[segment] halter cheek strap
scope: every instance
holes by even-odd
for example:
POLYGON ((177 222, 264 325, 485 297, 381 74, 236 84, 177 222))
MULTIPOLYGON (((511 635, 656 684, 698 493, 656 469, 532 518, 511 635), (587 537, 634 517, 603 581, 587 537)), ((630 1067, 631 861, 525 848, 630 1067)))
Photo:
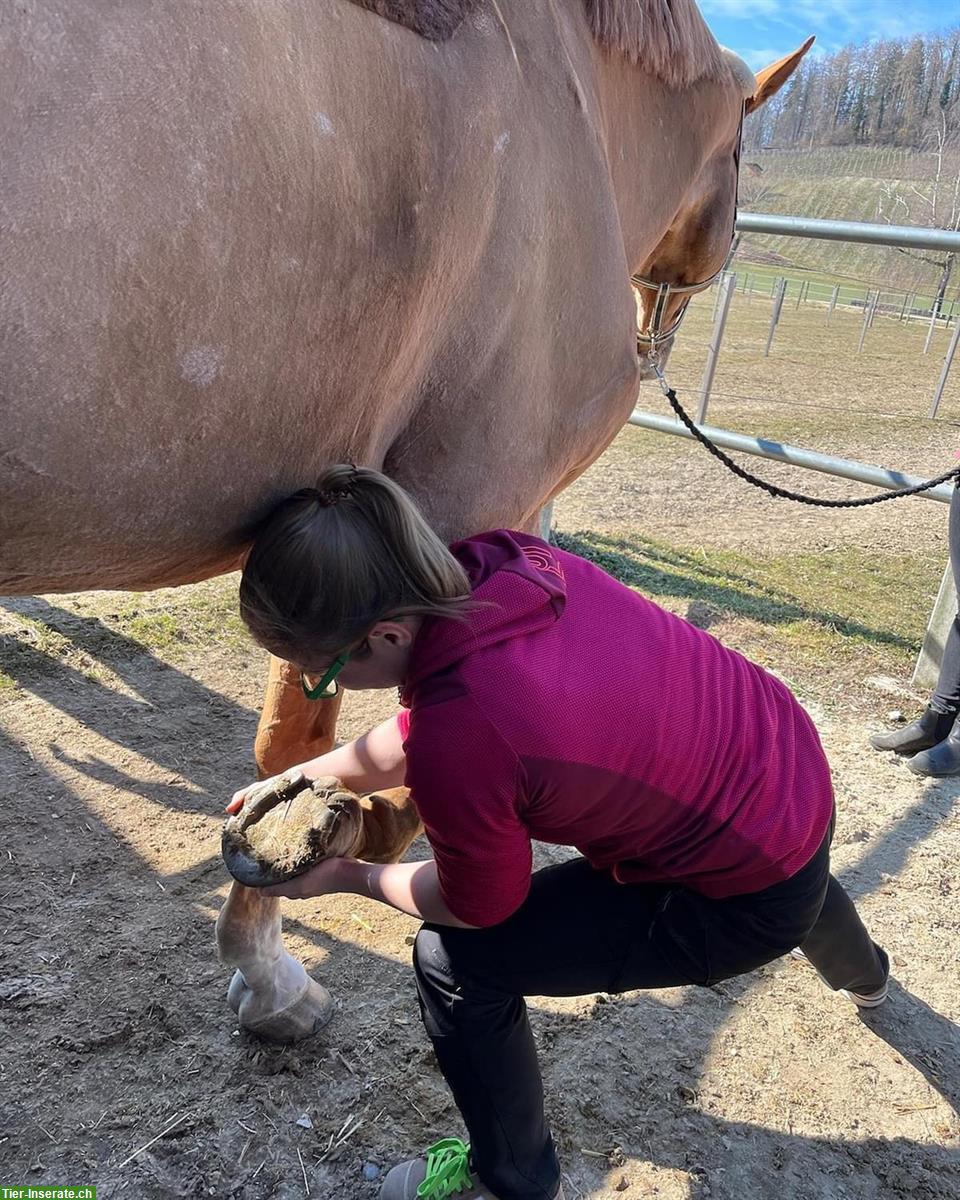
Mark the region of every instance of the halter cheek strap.
MULTIPOLYGON (((681 285, 655 281, 640 275, 631 275, 631 283, 639 289, 656 292, 650 316, 643 328, 637 330, 637 341, 638 351, 647 351, 652 360, 659 356, 660 345, 672 337, 678 330, 687 311, 690 299, 695 294, 706 290, 725 271, 737 248, 738 237, 736 233, 736 207, 735 203, 730 249, 722 266, 706 279, 693 284, 681 285), (668 327, 663 327, 670 296, 685 295, 685 299, 668 327)), ((741 145, 745 107, 744 103, 741 114, 734 155, 737 185, 739 181, 741 145)))

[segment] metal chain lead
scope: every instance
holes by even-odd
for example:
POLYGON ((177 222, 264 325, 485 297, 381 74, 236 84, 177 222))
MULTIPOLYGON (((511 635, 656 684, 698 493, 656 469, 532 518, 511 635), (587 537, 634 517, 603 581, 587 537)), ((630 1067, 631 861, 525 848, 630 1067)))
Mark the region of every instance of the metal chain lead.
POLYGON ((678 418, 693 436, 699 442, 734 474, 748 483, 765 491, 772 497, 786 499, 813 506, 836 508, 848 508, 861 507, 922 493, 950 480, 960 483, 960 465, 937 477, 917 485, 872 496, 849 500, 837 499, 821 499, 790 491, 756 477, 742 468, 710 440, 696 425, 682 407, 673 388, 668 384, 659 363, 659 351, 655 349, 647 356, 656 374, 662 391, 678 418))

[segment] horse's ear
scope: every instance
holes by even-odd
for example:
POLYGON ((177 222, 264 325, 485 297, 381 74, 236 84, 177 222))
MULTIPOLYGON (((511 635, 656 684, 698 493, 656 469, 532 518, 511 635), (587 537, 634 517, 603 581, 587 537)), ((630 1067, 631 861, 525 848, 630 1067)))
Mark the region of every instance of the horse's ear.
POLYGON ((748 114, 756 110, 780 90, 794 72, 802 59, 813 43, 815 39, 812 35, 795 51, 760 71, 756 75, 756 88, 752 96, 747 99, 745 111, 748 114))

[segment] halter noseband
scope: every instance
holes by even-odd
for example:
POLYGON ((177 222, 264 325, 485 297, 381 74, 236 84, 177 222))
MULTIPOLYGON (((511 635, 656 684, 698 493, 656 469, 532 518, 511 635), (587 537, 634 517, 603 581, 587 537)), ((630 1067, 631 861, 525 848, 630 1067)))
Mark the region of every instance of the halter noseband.
POLYGON ((659 283, 639 275, 631 275, 631 283, 639 289, 648 289, 656 292, 653 308, 645 327, 637 331, 637 347, 654 350, 674 335, 680 327, 692 296, 709 288, 725 269, 732 255, 733 247, 721 268, 705 280, 687 285, 677 285, 664 282, 659 283), (687 298, 680 307, 672 321, 666 329, 662 328, 667 306, 671 296, 685 294, 687 298))

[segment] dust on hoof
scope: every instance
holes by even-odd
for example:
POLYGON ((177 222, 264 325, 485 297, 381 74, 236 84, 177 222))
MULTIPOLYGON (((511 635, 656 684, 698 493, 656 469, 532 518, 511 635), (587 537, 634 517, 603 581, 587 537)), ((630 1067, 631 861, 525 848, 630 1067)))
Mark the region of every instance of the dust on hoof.
POLYGON ((298 772, 289 772, 250 790, 240 811, 226 820, 222 836, 221 848, 224 861, 232 876, 247 887, 261 887, 284 882, 302 874, 325 858, 348 855, 362 832, 362 814, 358 798, 333 777, 324 777, 311 782, 298 772))

